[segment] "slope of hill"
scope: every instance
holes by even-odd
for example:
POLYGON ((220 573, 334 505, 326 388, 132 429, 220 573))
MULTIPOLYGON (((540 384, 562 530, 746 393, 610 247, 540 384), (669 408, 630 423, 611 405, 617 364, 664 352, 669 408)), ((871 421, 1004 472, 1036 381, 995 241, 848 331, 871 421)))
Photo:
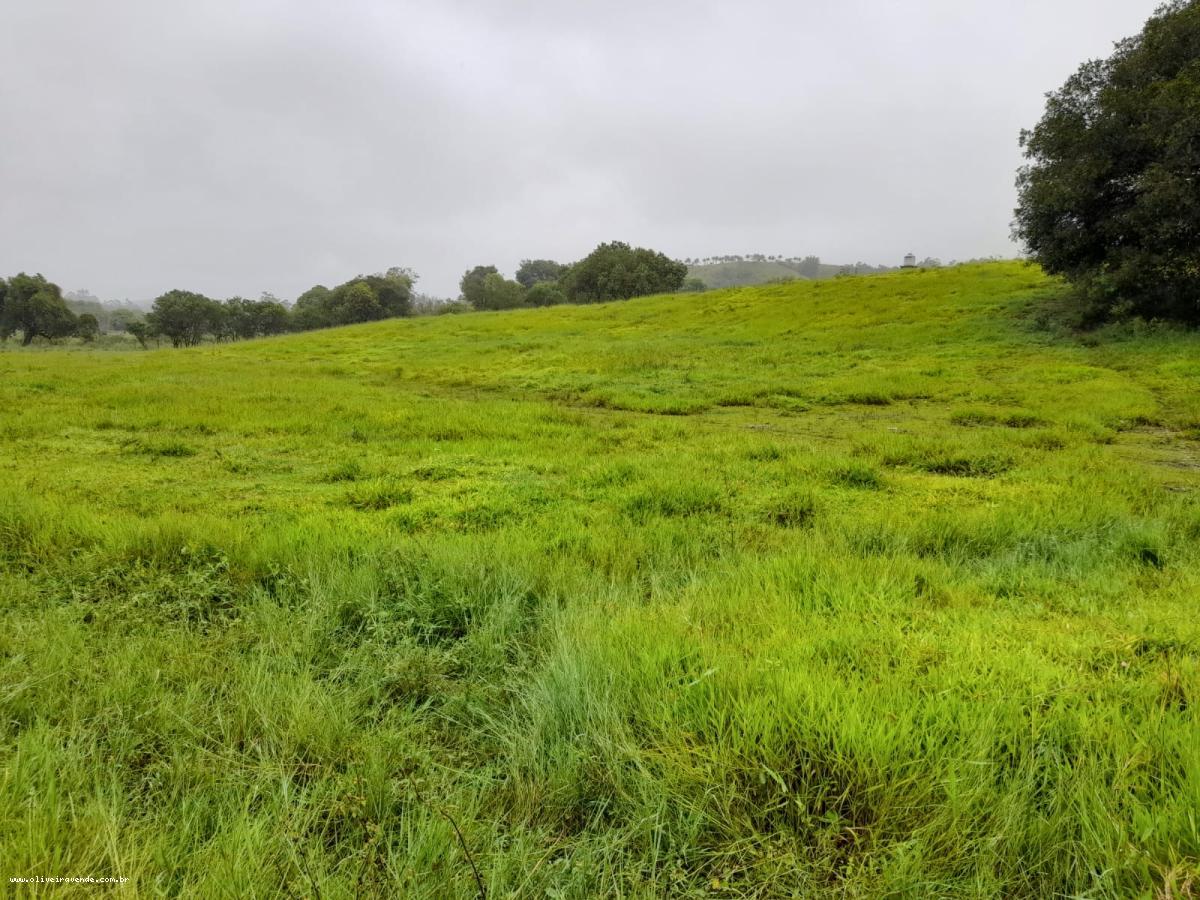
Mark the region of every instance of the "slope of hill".
POLYGON ((1200 877, 1200 616, 1200 367, 1196 334, 1133 329, 1084 341, 1034 329, 1026 310, 1060 290, 1032 268, 1003 264, 643 299, 615 304, 387 322, 227 346, 126 353, 0 352, 0 712, 0 854, 8 877, 44 872, 130 878, 124 890, 203 896, 477 896, 496 896, 1179 895, 1200 877))

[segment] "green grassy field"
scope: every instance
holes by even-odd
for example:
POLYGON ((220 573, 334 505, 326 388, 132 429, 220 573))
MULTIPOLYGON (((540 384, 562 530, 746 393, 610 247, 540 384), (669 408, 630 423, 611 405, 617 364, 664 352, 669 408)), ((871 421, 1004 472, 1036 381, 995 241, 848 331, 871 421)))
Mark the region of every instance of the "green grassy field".
POLYGON ((57 897, 50 885, 10 886, 10 876, 124 876, 121 895, 469 898, 478 894, 473 864, 489 897, 1193 897, 1200 880, 1200 335, 1131 326, 1082 338, 1037 325, 1062 289, 1017 263, 560 308, 407 320, 185 351, 0 352, 0 851, 4 889, 57 897))

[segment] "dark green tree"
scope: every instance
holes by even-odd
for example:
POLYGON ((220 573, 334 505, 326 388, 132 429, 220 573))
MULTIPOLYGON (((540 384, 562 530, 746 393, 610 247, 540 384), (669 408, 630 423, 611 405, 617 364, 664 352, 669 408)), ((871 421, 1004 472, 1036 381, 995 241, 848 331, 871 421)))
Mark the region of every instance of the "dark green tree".
POLYGON ((88 313, 83 313, 78 316, 76 320, 76 328, 75 333, 79 337, 86 343, 94 342, 99 332, 99 322, 95 315, 88 313))
POLYGON ((386 314, 375 293, 364 280, 355 280, 343 284, 334 289, 330 296, 330 312, 333 324, 340 325, 366 322, 385 318, 386 314))
POLYGON ((226 300, 222 305, 224 309, 221 325, 221 333, 217 338, 232 340, 249 338, 254 336, 254 330, 252 316, 252 302, 240 297, 234 297, 226 300))
POLYGON ((687 266, 658 252, 643 248, 634 248, 623 242, 615 241, 599 246, 585 258, 572 266, 562 280, 568 296, 573 302, 597 302, 634 297, 658 293, 673 293, 681 287, 687 275, 687 266))
MULTIPOLYGON (((356 277, 331 290, 319 285, 300 295, 290 315, 291 326, 296 330, 306 330, 411 315, 413 310, 413 286, 417 276, 412 270, 394 266, 383 273, 356 277)), ((278 322, 280 305, 275 300, 265 298, 254 308, 260 334, 275 333, 268 330, 278 322), (263 306, 262 303, 277 303, 277 308, 263 306)))
POLYGON ((40 274, 31 276, 21 272, 7 281, 2 312, 0 316, 0 334, 7 338, 19 330, 22 334, 22 343, 27 346, 38 336, 51 340, 56 340, 73 334, 76 326, 75 316, 67 307, 58 286, 49 282, 40 274))
POLYGON ((704 280, 698 277, 687 277, 684 281, 680 289, 682 292, 691 293, 698 293, 706 291, 708 289, 704 280))
POLYGON ((535 284, 547 282, 556 282, 569 267, 554 261, 545 259, 533 260, 522 260, 515 274, 515 280, 527 289, 532 288, 535 284))
POLYGON ((360 276, 354 281, 365 283, 372 291, 383 313, 382 317, 403 317, 411 314, 412 300, 412 289, 414 277, 409 270, 394 268, 385 273, 367 276, 360 276))
POLYGON ((176 347, 188 347, 197 345, 207 336, 219 337, 225 334, 226 311, 221 303, 194 292, 179 290, 172 290, 157 298, 146 320, 152 333, 164 336, 176 347))
POLYGON ((222 337, 226 339, 247 339, 286 332, 289 326, 289 312, 282 303, 274 299, 261 299, 256 301, 235 297, 227 300, 223 303, 224 315, 222 322, 222 337))
POLYGON ((556 282, 540 281, 532 285, 525 293, 525 305, 533 307, 541 307, 562 304, 568 302, 567 296, 556 282))
POLYGON ((304 331, 333 326, 332 315, 330 308, 330 290, 322 285, 317 285, 300 295, 295 302, 291 315, 293 328, 298 331, 304 331))
POLYGON ((1175 0, 1159 8, 1140 34, 1120 42, 1109 59, 1086 62, 1058 91, 1049 94, 1045 115, 1033 130, 1022 132, 1021 143, 1029 163, 1018 174, 1019 201, 1013 232, 1046 271, 1068 278, 1084 302, 1085 322, 1130 315, 1200 322, 1200 4, 1194 0, 1175 0))
POLYGON ((517 282, 506 279, 498 273, 490 273, 484 279, 476 294, 475 308, 481 310, 498 310, 518 308, 525 305, 525 288, 517 282))
POLYGON ((126 324, 126 331, 135 337, 143 349, 147 349, 147 341, 152 335, 152 331, 149 325, 143 321, 133 321, 126 324))
POLYGON ((289 309, 281 302, 274 299, 261 299, 252 304, 251 316, 252 320, 252 328, 254 336, 270 336, 288 332, 290 321, 289 309))
POLYGON ((465 273, 460 281, 461 298, 476 309, 484 309, 484 281, 489 275, 498 274, 498 269, 494 266, 477 266, 465 273))

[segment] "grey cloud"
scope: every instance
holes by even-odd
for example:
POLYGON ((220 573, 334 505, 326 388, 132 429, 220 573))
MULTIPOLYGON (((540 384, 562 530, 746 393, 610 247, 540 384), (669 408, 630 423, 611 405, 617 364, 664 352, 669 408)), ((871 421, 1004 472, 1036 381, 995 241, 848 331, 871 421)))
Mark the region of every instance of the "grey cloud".
POLYGON ((125 0, 112 4, 42 0, 0 5, 0 198, 0 272, 39 269, 69 288, 87 287, 105 297, 149 298, 177 285, 224 296, 269 290, 292 297, 311 285, 400 264, 416 267, 425 289, 451 295, 463 269, 481 262, 511 270, 522 256, 578 257, 600 241, 619 237, 681 255, 743 251, 814 253, 832 260, 892 261, 907 250, 946 258, 1015 252, 1008 240, 1019 129, 1037 120, 1045 91, 1055 88, 1085 58, 1107 53, 1113 41, 1138 29, 1157 0, 1027 0, 988 6, 938 0, 905 5, 866 0, 730 3, 452 0, 439 3, 125 0))

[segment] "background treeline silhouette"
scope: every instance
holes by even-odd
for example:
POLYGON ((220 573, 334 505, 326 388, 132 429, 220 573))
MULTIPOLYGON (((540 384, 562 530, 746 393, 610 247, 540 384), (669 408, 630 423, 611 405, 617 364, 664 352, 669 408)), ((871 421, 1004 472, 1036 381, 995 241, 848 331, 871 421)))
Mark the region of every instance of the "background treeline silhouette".
MULTIPOLYGON (((103 334, 128 334, 146 346, 152 341, 185 348, 205 342, 240 340, 407 316, 601 302, 657 294, 802 278, 820 278, 893 271, 892 267, 859 263, 849 266, 823 264, 817 256, 789 257, 759 254, 715 256, 677 261, 657 251, 616 241, 601 244, 580 261, 567 264, 548 259, 523 259, 511 280, 492 265, 475 266, 463 275, 457 300, 441 299, 415 293, 416 272, 399 266, 379 273, 357 276, 332 288, 316 284, 290 304, 266 292, 257 300, 236 296, 221 301, 190 290, 172 289, 156 298, 148 312, 128 303, 106 303, 86 290, 65 293, 41 274, 19 274, 0 281, 0 341, 19 335, 23 346, 42 338, 53 343, 73 336, 88 344, 103 334)), ((936 259, 926 259, 922 266, 941 265, 936 259)))

